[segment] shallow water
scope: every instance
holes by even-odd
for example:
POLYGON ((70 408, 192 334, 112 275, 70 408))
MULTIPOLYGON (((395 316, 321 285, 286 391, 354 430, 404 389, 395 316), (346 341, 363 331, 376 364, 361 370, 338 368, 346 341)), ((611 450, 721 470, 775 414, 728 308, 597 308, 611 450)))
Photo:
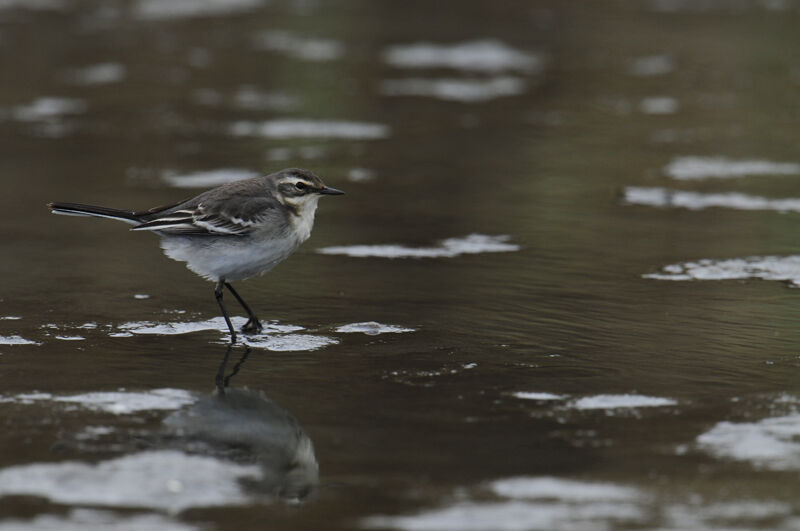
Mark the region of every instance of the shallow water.
POLYGON ((646 0, 631 2, 460 2, 457 9, 425 3, 222 0, 138 0, 134 1, 12 0, 0 4, 0 65, 7 81, 0 86, 0 235, 0 411, 7 427, 0 436, 0 531, 11 529, 500 529, 800 529, 800 302, 800 253, 796 241, 800 167, 797 97, 799 4, 791 0, 646 0), (230 352, 227 394, 214 392, 228 337, 209 284, 162 255, 154 238, 110 221, 51 216, 44 205, 54 199, 142 209, 177 200, 216 185, 289 166, 308 167, 348 195, 321 200, 313 236, 295 255, 266 276, 236 285, 267 326, 230 352))

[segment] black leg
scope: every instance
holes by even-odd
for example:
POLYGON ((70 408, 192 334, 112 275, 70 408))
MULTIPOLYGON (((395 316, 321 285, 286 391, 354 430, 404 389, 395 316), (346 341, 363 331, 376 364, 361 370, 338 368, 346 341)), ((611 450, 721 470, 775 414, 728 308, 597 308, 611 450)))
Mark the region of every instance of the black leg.
POLYGON ((224 279, 221 279, 217 284, 214 293, 221 310, 224 318, 229 329, 231 336, 231 345, 235 344, 236 340, 236 333, 233 326, 231 322, 227 311, 223 302, 223 287, 225 283, 224 279))
POLYGON ((246 303, 241 296, 237 293, 229 282, 225 282, 224 284, 237 300, 246 312, 247 312, 249 319, 242 328, 242 332, 253 332, 258 333, 262 331, 262 326, 258 318, 246 303))
POLYGON ((219 367, 218 371, 215 377, 215 383, 219 396, 224 396, 229 386, 230 379, 238 373, 241 367, 248 358, 251 351, 250 347, 245 345, 245 350, 239 361, 235 364, 230 374, 226 376, 225 374, 227 364, 234 347, 232 344, 227 347, 226 352, 219 367))
POLYGON ((229 387, 229 383, 230 379, 238 373, 241 367, 248 358, 251 351, 249 346, 245 345, 245 350, 239 361, 235 364, 230 374, 224 378, 224 384, 225 388, 229 387))
POLYGON ((232 344, 228 346, 215 378, 215 384, 218 390, 219 395, 221 396, 225 394, 225 387, 227 387, 227 382, 229 378, 225 378, 226 366, 233 348, 232 344))

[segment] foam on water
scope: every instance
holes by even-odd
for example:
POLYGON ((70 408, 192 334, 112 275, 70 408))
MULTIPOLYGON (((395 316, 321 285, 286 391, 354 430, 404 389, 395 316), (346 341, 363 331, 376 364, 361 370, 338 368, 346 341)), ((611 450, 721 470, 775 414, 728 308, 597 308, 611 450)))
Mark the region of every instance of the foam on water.
POLYGON ((70 71, 66 78, 71 82, 78 85, 99 85, 120 82, 125 78, 127 70, 123 64, 114 62, 96 64, 70 71))
POLYGON ((275 30, 267 30, 256 35, 253 40, 256 49, 281 52, 294 58, 309 61, 329 61, 342 58, 345 53, 345 47, 341 42, 330 39, 314 39, 302 37, 290 32, 275 30))
POLYGON ((680 106, 678 100, 674 98, 665 96, 654 96, 642 99, 639 104, 639 109, 643 114, 660 115, 673 114, 677 112, 680 106))
MULTIPOLYGON (((270 323, 262 323, 263 329, 260 334, 241 334, 237 336, 239 341, 252 347, 276 351, 307 351, 314 350, 339 343, 337 339, 331 337, 311 334, 298 334, 294 333, 305 329, 299 326, 270 323)), ((202 331, 216 330, 223 333, 223 341, 228 342, 228 328, 222 316, 207 320, 190 322, 157 322, 145 321, 124 323, 117 327, 119 331, 108 334, 114 337, 129 337, 133 335, 177 335, 202 331)), ((237 330, 248 321, 243 317, 236 316, 231 318, 232 323, 237 330)))
POLYGON ((23 338, 19 335, 3 336, 0 335, 0 345, 41 345, 41 343, 23 338))
POLYGON ((283 335, 263 337, 259 336, 242 336, 241 341, 249 346, 256 348, 261 348, 273 351, 283 351, 287 352, 296 351, 310 351, 315 350, 340 343, 337 339, 331 337, 311 334, 287 334, 283 335))
POLYGON ((782 163, 763 160, 733 160, 720 156, 714 157, 682 156, 672 160, 663 170, 666 175, 676 180, 696 180, 712 178, 737 178, 756 175, 800 175, 800 163, 782 163))
POLYGON ((457 500, 436 508, 425 509, 415 514, 370 516, 361 520, 361 527, 415 531, 502 531, 557 530, 606 531, 610 529, 681 529, 698 531, 732 529, 768 528, 778 531, 797 529, 792 505, 788 503, 743 499, 714 502, 694 496, 688 500, 675 499, 674 493, 661 498, 657 492, 604 481, 590 481, 552 477, 513 477, 493 481, 480 487, 469 489, 461 488, 451 497, 457 500), (653 507, 661 507, 661 511, 653 511, 653 507))
POLYGON ((178 389, 165 388, 139 392, 131 392, 122 390, 114 392, 93 392, 74 395, 53 395, 49 393, 25 393, 17 395, 0 397, 0 401, 24 404, 30 404, 44 401, 71 404, 93 411, 98 411, 120 415, 137 413, 142 411, 159 410, 175 410, 195 402, 197 398, 187 391, 178 389))
POLYGON ((278 119, 260 122, 244 121, 235 122, 229 128, 229 132, 234 136, 254 136, 278 139, 305 138, 364 140, 384 139, 389 136, 390 128, 384 124, 352 121, 337 121, 302 119, 278 119))
POLYGON ((75 434, 75 440, 88 440, 97 439, 115 432, 115 429, 109 426, 87 426, 79 432, 75 434))
POLYGON ((764 197, 732 192, 728 193, 704 193, 685 191, 656 187, 625 187, 623 200, 628 204, 672 208, 684 208, 692 210, 701 210, 714 207, 727 208, 741 210, 765 210, 781 212, 800 212, 800 198, 771 199, 764 197))
POLYGON ((677 401, 669 398, 655 397, 633 394, 603 394, 580 398, 570 402, 569 407, 580 410, 609 409, 630 409, 648 407, 660 407, 677 405, 677 401))
POLYGON ((685 281, 690 280, 723 280, 758 279, 789 282, 795 287, 800 287, 800 254, 782 257, 772 256, 738 258, 722 260, 705 259, 694 261, 672 264, 665 266, 659 272, 644 274, 642 278, 661 280, 685 281))
POLYGON ((56 97, 41 97, 28 104, 15 106, 12 110, 12 115, 16 120, 26 122, 31 122, 56 119, 67 115, 84 113, 87 109, 88 105, 83 99, 56 97))
POLYGON ((566 398, 566 396, 552 393, 544 392, 537 392, 519 391, 511 394, 516 398, 528 400, 549 401, 555 401, 562 400, 566 398))
POLYGON ((32 392, 28 393, 23 393, 11 396, 6 396, 0 395, 0 403, 15 403, 27 405, 33 404, 37 401, 44 400, 50 400, 54 397, 49 393, 32 392))
POLYGON ((319 253, 333 255, 344 255, 354 257, 409 258, 451 258, 466 254, 509 252, 519 251, 521 247, 515 244, 507 243, 511 237, 507 235, 494 235, 472 234, 462 238, 451 238, 444 240, 436 247, 411 247, 395 244, 336 246, 317 249, 319 253))
POLYGON ((555 494, 559 500, 575 502, 610 501, 633 501, 639 499, 642 494, 636 489, 618 486, 612 483, 598 482, 589 482, 553 477, 517 477, 493 481, 489 485, 489 489, 497 495, 517 499, 529 499, 552 498, 555 494))
POLYGON ((387 333, 396 333, 415 332, 414 328, 408 328, 396 325, 388 325, 379 323, 374 321, 362 322, 349 324, 337 327, 335 331, 342 333, 362 333, 368 335, 377 335, 387 333))
POLYGON ((138 0, 133 8, 133 12, 136 18, 147 20, 165 20, 196 17, 230 15, 257 9, 267 4, 267 0, 138 0))
POLYGON ((697 437, 696 442, 699 448, 716 457, 747 462, 756 468, 780 471, 800 471, 800 414, 794 413, 788 415, 768 418, 755 422, 720 422, 710 430, 697 437))
POLYGON ((376 175, 375 171, 367 168, 356 167, 350 169, 347 174, 347 179, 348 181, 360 183, 373 181, 375 179, 376 175))
POLYGON ((514 77, 497 77, 484 80, 470 79, 425 79, 417 78, 393 80, 386 80, 381 83, 381 91, 384 95, 393 96, 418 96, 431 97, 443 100, 467 103, 481 102, 502 97, 514 96, 524 93, 527 87, 526 82, 522 79, 514 77))
POLYGON ((261 479, 261 468, 255 465, 244 465, 203 456, 186 454, 178 451, 164 450, 138 453, 104 461, 94 464, 75 461, 21 465, 0 469, 0 496, 17 495, 40 496, 60 504, 117 507, 145 508, 176 513, 192 507, 204 507, 247 504, 251 499, 242 490, 239 482, 244 479, 261 479))
POLYGON ((178 188, 208 188, 258 176, 260 173, 250 170, 235 168, 221 168, 212 170, 202 171, 185 174, 166 173, 162 175, 162 179, 171 186, 178 188))
POLYGON ((630 65, 629 72, 633 75, 643 77, 647 77, 664 75, 673 72, 676 66, 674 57, 668 54, 658 54, 639 57, 633 60, 630 65))
MULTIPOLYGON (((176 335, 211 330, 227 331, 227 325, 223 317, 219 316, 208 320, 184 322, 155 322, 149 321, 129 322, 118 325, 118 329, 130 333, 144 335, 176 335)), ((263 323, 263 333, 288 333, 303 330, 303 327, 292 325, 284 325, 273 323, 263 323)), ((235 316, 230 319, 235 328, 239 328, 248 321, 243 317, 235 316)))
POLYGON ((250 85, 243 85, 237 89, 233 96, 233 105, 240 109, 253 110, 259 110, 272 109, 285 110, 295 106, 297 103, 297 98, 288 94, 280 92, 267 92, 250 85))
POLYGON ((114 512, 91 509, 77 508, 64 515, 60 514, 41 514, 29 520, 10 519, 0 522, 0 531, 151 531, 155 529, 162 531, 199 531, 206 528, 192 525, 174 520, 161 514, 119 514, 114 512))
POLYGON ((16 9, 39 10, 47 11, 50 10, 56 11, 64 9, 67 5, 65 0, 0 0, 0 9, 16 9))
POLYGON ((515 70, 527 73, 538 73, 543 67, 543 59, 538 55, 517 50, 498 40, 477 40, 448 45, 428 43, 421 43, 392 46, 386 49, 383 55, 386 62, 394 67, 405 68, 446 68, 474 72, 500 72, 510 70, 515 70))
POLYGON ((462 501, 440 508, 430 509, 415 515, 399 516, 374 516, 362 520, 363 527, 423 531, 482 531, 489 529, 496 531, 514 531, 563 529, 606 530, 611 522, 632 524, 644 522, 646 515, 642 493, 636 489, 618 486, 610 483, 588 482, 547 477, 519 477, 499 480, 490 483, 485 489, 501 499, 488 501, 462 501))

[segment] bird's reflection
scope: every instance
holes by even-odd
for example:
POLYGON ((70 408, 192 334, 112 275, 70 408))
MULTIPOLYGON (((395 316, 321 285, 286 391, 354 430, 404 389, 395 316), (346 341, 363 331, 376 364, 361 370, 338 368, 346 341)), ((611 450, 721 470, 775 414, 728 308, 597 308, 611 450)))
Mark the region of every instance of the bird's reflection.
POLYGON ((215 379, 217 388, 214 394, 201 397, 193 406, 169 415, 163 422, 189 451, 223 458, 241 463, 254 463, 261 466, 264 479, 248 484, 251 489, 277 499, 288 501, 302 501, 314 491, 319 482, 319 469, 312 442, 293 415, 268 398, 262 391, 229 387, 231 378, 237 374, 250 354, 250 349, 246 348, 244 353, 226 377, 226 367, 234 347, 229 345, 215 379))

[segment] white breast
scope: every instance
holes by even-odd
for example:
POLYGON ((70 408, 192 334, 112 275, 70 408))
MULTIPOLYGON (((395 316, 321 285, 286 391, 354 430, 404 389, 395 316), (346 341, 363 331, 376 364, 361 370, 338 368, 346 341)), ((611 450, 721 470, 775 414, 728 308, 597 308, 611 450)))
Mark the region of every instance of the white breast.
POLYGON ((295 230, 295 234, 299 241, 303 242, 309 238, 313 227, 318 200, 319 196, 309 196, 307 200, 297 206, 298 215, 291 216, 291 222, 295 230))

